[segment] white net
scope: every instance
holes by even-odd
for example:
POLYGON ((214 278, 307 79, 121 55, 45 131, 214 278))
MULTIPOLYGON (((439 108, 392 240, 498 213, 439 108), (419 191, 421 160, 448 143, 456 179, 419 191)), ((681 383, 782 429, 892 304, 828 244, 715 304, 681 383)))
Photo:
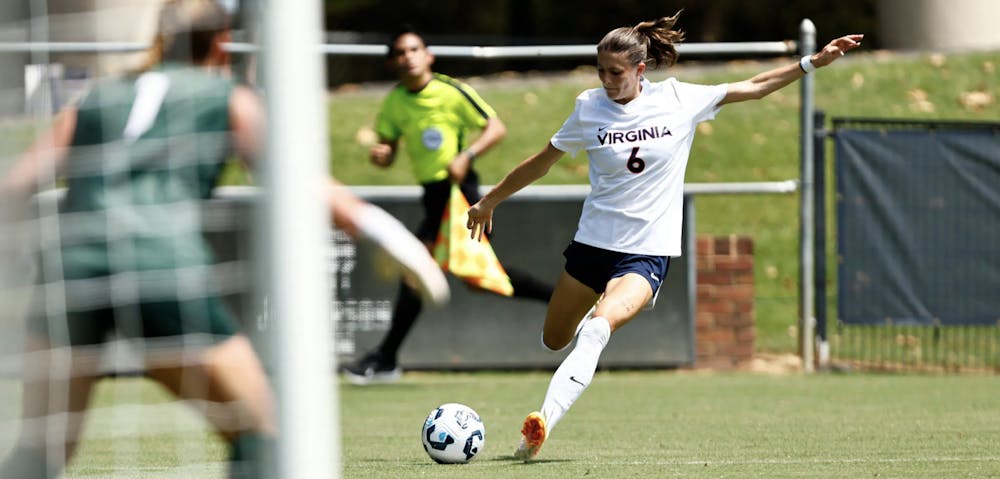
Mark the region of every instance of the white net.
POLYGON ((251 196, 236 188, 220 195, 215 186, 231 181, 233 160, 254 148, 241 145, 232 97, 242 75, 227 67, 229 58, 217 48, 228 19, 239 3, 190 0, 136 2, 31 0, 0 5, 0 87, 0 177, 3 181, 0 223, 0 460, 0 477, 256 477, 259 473, 248 459, 276 430, 271 389, 252 339, 262 303, 253 279, 260 268, 251 262, 251 196), (157 61, 146 65, 147 54, 134 51, 158 35, 164 38, 157 61))

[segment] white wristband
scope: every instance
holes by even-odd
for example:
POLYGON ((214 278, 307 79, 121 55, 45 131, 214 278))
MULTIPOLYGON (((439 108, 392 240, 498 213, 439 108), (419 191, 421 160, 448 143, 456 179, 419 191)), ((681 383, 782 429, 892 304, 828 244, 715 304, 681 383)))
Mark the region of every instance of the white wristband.
POLYGON ((814 72, 817 68, 811 61, 811 55, 807 55, 800 58, 799 65, 802 71, 806 74, 814 72))

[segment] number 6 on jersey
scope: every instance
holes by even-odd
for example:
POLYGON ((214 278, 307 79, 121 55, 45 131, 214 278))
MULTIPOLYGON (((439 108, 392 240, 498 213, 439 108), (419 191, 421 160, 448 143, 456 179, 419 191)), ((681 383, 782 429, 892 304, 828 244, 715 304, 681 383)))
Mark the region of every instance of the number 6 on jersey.
POLYGON ((628 170, 633 173, 637 174, 643 171, 645 167, 645 163, 643 159, 637 156, 639 151, 640 147, 634 147, 628 160, 626 165, 628 170))

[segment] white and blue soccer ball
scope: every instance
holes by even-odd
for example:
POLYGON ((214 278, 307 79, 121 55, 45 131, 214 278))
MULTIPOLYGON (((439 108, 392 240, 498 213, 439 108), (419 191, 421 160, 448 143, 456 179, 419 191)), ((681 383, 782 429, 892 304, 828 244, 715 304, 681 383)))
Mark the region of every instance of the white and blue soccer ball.
POLYGON ((427 417, 421 430, 421 437, 424 448, 428 455, 437 463, 446 464, 467 463, 483 450, 485 443, 485 427, 479 415, 471 408, 465 405, 457 403, 446 403, 432 410, 427 417))

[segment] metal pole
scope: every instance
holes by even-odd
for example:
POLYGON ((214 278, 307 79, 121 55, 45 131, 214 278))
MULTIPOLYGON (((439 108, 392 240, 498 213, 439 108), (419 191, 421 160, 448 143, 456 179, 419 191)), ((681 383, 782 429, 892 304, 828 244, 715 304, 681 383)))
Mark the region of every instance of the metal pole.
MULTIPOLYGON (((800 340, 800 353, 802 357, 804 373, 814 372, 814 329, 815 325, 813 280, 814 222, 813 212, 814 196, 814 171, 812 142, 814 133, 814 75, 810 74, 801 79, 800 142, 801 167, 800 204, 800 316, 799 320, 800 340)), ((800 55, 808 55, 814 53, 816 46, 816 27, 810 19, 804 19, 800 25, 800 55)))
POLYGON ((321 5, 319 0, 284 2, 271 0, 264 3, 263 28, 263 69, 268 115, 265 171, 268 262, 268 300, 276 333, 273 337, 280 435, 277 454, 278 478, 338 478, 339 451, 336 391, 332 380, 335 369, 328 278, 325 269, 330 216, 324 193, 328 171, 326 100, 321 56, 315 47, 321 39, 321 5))
MULTIPOLYGON (((0 112, 5 116, 23 112, 25 103, 23 93, 24 85, 25 67, 28 63, 28 56, 26 52, 5 52, 0 49, 0 93, 0 112)), ((0 4, 0 24, 9 25, 28 24, 29 13, 27 2, 18 1, 12 2, 7 1, 0 4)), ((8 32, 13 28, 7 26, 8 32)))
MULTIPOLYGON (((505 58, 529 58, 552 57, 560 58, 579 57, 593 57, 596 45, 581 45, 490 46, 466 46, 436 45, 431 47, 437 57, 498 59, 505 58)), ((41 51, 52 53, 131 53, 147 50, 150 44, 139 42, 17 42, 0 41, 0 52, 18 52, 41 51)), ((730 55, 785 55, 798 51, 797 44, 791 41, 763 42, 687 43, 678 46, 678 51, 685 56, 730 55)), ((338 55, 384 57, 388 48, 382 44, 358 44, 324 43, 316 45, 324 55, 338 55)), ((231 53, 254 53, 259 48, 251 42, 230 42, 222 46, 231 53)), ((253 3, 247 3, 246 8, 254 7, 253 3)))
POLYGON ((814 241, 815 245, 814 256, 814 285, 815 299, 817 368, 822 370, 828 368, 830 355, 828 336, 827 307, 827 253, 826 239, 827 235, 826 194, 826 172, 825 141, 827 134, 825 127, 825 112, 817 109, 814 114, 814 133, 812 145, 814 156, 814 215, 815 232, 814 241))
POLYGON ((697 343, 696 339, 697 319, 697 287, 698 283, 697 274, 697 242, 696 221, 695 194, 685 193, 683 204, 683 227, 685 244, 683 246, 687 261, 688 285, 688 310, 690 323, 688 340, 690 347, 689 357, 693 359, 691 366, 697 364, 697 343))

